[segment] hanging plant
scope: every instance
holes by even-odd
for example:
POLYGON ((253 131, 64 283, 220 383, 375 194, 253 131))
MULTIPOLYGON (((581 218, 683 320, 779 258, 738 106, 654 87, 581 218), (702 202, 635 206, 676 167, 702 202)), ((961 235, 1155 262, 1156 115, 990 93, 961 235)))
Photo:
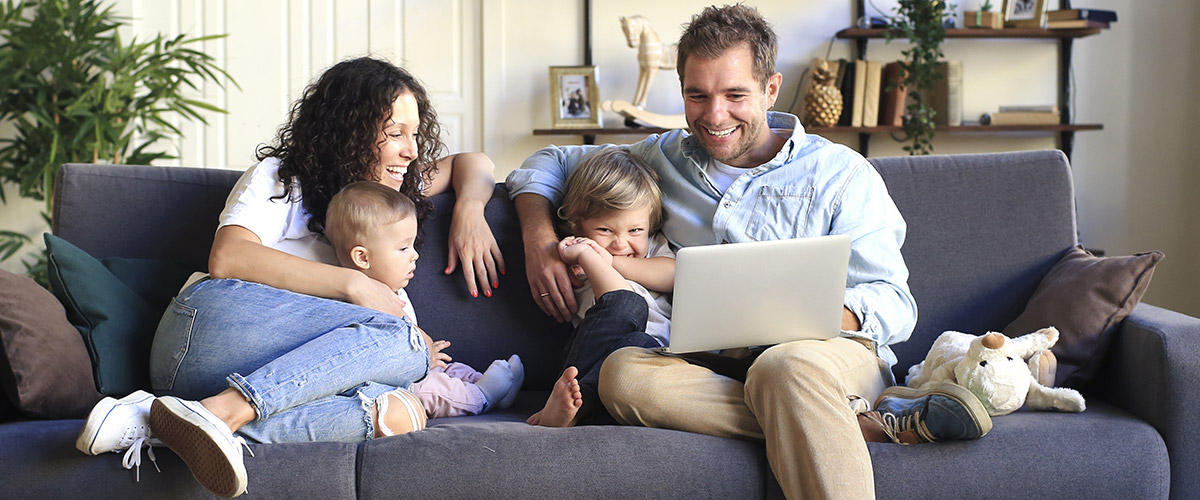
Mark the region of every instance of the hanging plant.
MULTIPOLYGON (((172 121, 177 117, 206 123, 200 111, 225 112, 217 107, 188 97, 204 80, 223 85, 229 76, 209 55, 192 48, 201 42, 225 35, 194 38, 157 36, 148 40, 123 41, 117 30, 125 20, 96 0, 53 0, 23 1, 0 0, 0 124, 12 132, 0 138, 0 182, 15 184, 21 197, 46 201, 45 214, 52 213, 53 184, 59 165, 72 162, 146 164, 155 160, 174 158, 169 153, 150 149, 160 140, 182 136, 181 130, 172 121)), ((31 239, 18 232, 0 230, 0 261, 11 257, 31 239)), ((37 280, 44 272, 44 254, 26 263, 27 272, 37 280)))
POLYGON ((905 57, 901 64, 905 76, 905 86, 910 90, 907 111, 904 118, 904 137, 897 140, 912 142, 902 148, 911 155, 926 155, 933 152, 932 140, 935 134, 934 117, 936 113, 928 99, 937 80, 946 77, 937 71, 938 60, 944 55, 940 48, 945 36, 944 17, 954 9, 941 0, 898 0, 897 14, 889 19, 892 28, 886 32, 886 39, 889 43, 895 39, 908 39, 912 45, 900 53, 905 57))

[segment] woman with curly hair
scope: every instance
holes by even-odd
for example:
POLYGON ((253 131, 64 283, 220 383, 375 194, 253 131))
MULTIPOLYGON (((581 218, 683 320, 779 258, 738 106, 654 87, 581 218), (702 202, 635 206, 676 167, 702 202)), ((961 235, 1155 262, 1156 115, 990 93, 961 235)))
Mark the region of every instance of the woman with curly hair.
POLYGON ((356 270, 341 267, 324 233, 325 214, 333 194, 354 181, 374 181, 400 191, 416 202, 418 221, 430 211, 428 197, 451 188, 457 193, 451 228, 448 274, 461 264, 469 292, 490 295, 505 264, 482 212, 494 189, 493 164, 485 155, 467 153, 438 158, 443 151, 437 118, 424 87, 406 71, 379 59, 359 58, 336 63, 305 90, 273 144, 258 148, 259 162, 243 175, 228 197, 210 253, 208 276, 194 277, 175 298, 162 319, 153 342, 150 367, 153 390, 170 395, 155 398, 141 391, 120 400, 107 398, 96 406, 81 432, 77 447, 89 454, 124 450, 135 455, 151 439, 161 440, 185 461, 199 482, 215 494, 231 498, 245 492, 247 481, 241 448, 246 442, 357 441, 423 429, 425 412, 408 388, 446 355, 412 322, 413 312, 405 294, 356 270))

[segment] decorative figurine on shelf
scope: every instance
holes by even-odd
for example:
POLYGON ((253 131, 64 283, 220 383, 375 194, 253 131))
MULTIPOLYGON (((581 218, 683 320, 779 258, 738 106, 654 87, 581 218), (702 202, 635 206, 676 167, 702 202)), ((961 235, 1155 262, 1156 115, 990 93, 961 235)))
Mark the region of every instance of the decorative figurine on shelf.
POLYGON ((836 125, 842 113, 843 107, 843 96, 835 84, 836 76, 825 60, 820 60, 813 69, 813 85, 808 90, 805 96, 805 102, 804 125, 824 127, 830 127, 836 125))
POLYGON ((677 43, 663 44, 647 19, 639 15, 619 18, 629 47, 638 49, 639 76, 636 91, 632 103, 620 100, 604 101, 601 109, 619 113, 626 117, 626 123, 632 126, 646 126, 668 128, 686 128, 686 121, 684 115, 663 115, 643 110, 657 70, 672 70, 676 68, 677 43))
POLYGON ((631 104, 640 109, 644 109, 647 97, 656 74, 657 70, 671 70, 676 68, 677 44, 673 43, 664 46, 657 34, 648 20, 640 15, 619 18, 629 47, 638 49, 639 76, 635 96, 631 104))

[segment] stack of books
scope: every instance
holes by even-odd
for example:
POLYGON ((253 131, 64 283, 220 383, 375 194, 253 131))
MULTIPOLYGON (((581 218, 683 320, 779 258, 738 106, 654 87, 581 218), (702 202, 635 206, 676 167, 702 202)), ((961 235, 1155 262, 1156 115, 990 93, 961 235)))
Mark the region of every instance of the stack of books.
POLYGON ((1117 13, 1111 10, 1093 9, 1067 9, 1048 11, 1046 17, 1046 29, 1098 28, 1105 29, 1109 28, 1110 24, 1117 21, 1117 13))
POLYGON ((1000 106, 999 112, 991 114, 991 125, 1051 125, 1060 123, 1060 112, 1056 105, 1036 105, 1034 106, 1000 106))

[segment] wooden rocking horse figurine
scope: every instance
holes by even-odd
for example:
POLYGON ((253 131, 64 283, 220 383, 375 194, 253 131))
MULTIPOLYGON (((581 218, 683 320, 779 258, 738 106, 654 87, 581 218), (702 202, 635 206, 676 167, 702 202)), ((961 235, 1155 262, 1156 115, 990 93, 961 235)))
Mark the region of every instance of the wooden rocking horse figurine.
POLYGON ((676 68, 677 44, 673 43, 664 46, 660 39, 647 19, 640 15, 620 17, 622 28, 630 48, 638 48, 639 76, 635 95, 632 105, 639 109, 643 109, 657 70, 670 70, 676 68))

